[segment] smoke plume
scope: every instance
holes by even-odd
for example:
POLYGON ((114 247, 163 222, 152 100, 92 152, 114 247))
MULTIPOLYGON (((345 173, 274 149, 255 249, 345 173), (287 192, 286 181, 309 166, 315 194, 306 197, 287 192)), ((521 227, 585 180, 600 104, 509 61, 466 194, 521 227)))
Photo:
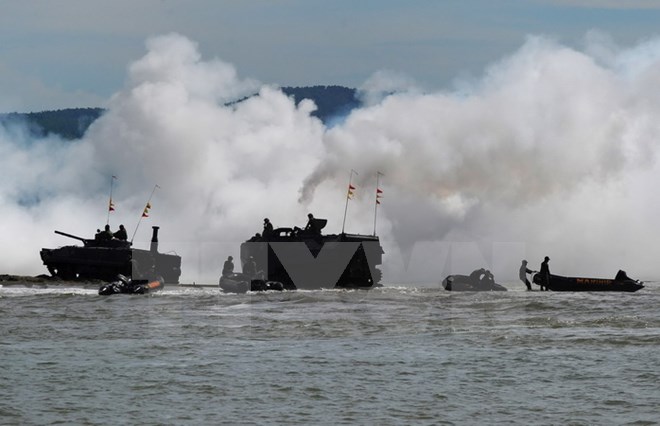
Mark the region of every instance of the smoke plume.
POLYGON ((139 222, 134 246, 147 248, 151 225, 161 226, 161 252, 175 251, 183 257, 182 282, 216 282, 224 257, 238 254, 238 244, 260 230, 264 216, 278 226, 303 225, 307 211, 329 219, 327 232, 340 232, 350 169, 355 169, 356 198, 348 204, 346 232, 373 233, 375 216, 385 251, 385 283, 434 283, 445 275, 487 265, 506 280, 515 276, 522 256, 533 264, 550 254, 554 273, 612 275, 622 267, 632 276, 653 278, 660 207, 653 194, 659 124, 660 41, 652 40, 624 50, 602 35, 590 35, 584 49, 577 50, 540 37, 530 37, 519 50, 487 68, 481 79, 461 82, 454 91, 424 93, 404 77, 379 72, 362 87, 366 106, 353 111, 341 124, 328 128, 310 114, 316 108, 310 100, 297 105, 276 87, 240 77, 232 65, 217 59, 203 60, 194 42, 174 33, 148 40, 146 54, 129 66, 125 87, 108 100, 107 112, 92 125, 83 139, 71 142, 52 137, 34 138, 20 126, 0 126, 0 160, 4 178, 0 184, 0 231, 5 236, 0 251, 0 271, 32 275, 46 272, 38 257, 39 248, 75 243, 52 233, 56 229, 90 238, 106 222, 111 175, 117 176, 112 192, 116 210, 108 216, 113 230, 122 222, 132 235, 151 190, 157 185, 149 217, 139 222), (381 172, 384 199, 375 212, 376 172, 381 172))

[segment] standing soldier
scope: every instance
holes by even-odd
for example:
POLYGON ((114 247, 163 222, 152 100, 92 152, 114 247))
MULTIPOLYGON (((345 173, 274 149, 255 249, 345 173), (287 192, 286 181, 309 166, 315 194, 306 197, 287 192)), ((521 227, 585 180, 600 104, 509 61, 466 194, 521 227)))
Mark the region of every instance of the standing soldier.
POLYGON ((531 284, 527 278, 527 274, 530 274, 535 272, 527 268, 527 266, 528 262, 526 260, 522 260, 522 262, 521 266, 519 270, 519 277, 522 282, 526 285, 528 291, 533 289, 532 288, 531 284))
POLYGON ((249 279, 252 279, 256 278, 257 274, 257 270, 256 263, 253 257, 254 256, 249 256, 249 257, 245 264, 243 268, 243 274, 247 275, 249 279))
POLYGON ((541 282, 540 287, 541 285, 541 291, 547 291, 547 286, 549 282, 549 278, 550 274, 548 263, 550 259, 547 255, 543 261, 540 268, 541 282))

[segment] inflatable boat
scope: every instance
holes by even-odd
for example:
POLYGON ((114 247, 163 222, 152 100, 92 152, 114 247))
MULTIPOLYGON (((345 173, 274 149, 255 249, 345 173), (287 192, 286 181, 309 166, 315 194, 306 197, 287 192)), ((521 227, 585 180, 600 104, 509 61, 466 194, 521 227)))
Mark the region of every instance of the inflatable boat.
POLYGON ((449 275, 442 281, 442 287, 449 291, 508 291, 505 287, 491 280, 484 278, 480 279, 464 275, 449 275))
POLYGON ((245 275, 240 273, 237 273, 226 276, 221 276, 219 282, 219 286, 222 291, 226 293, 236 293, 240 294, 249 291, 257 292, 258 291, 283 291, 284 287, 282 283, 275 281, 268 281, 261 279, 250 279, 245 275))
MULTIPOLYGON (((643 282, 629 278, 624 270, 619 271, 614 279, 571 277, 567 277, 550 274, 547 283, 543 284, 548 290, 557 291, 605 291, 634 292, 639 290, 644 287, 643 282)), ((533 276, 533 281, 535 284, 542 285, 542 275, 538 273, 533 276)))
POLYGON ((153 279, 148 279, 134 280, 120 274, 115 281, 102 285, 99 290, 99 295, 126 294, 143 294, 163 289, 164 287, 164 281, 162 277, 158 277, 153 279))

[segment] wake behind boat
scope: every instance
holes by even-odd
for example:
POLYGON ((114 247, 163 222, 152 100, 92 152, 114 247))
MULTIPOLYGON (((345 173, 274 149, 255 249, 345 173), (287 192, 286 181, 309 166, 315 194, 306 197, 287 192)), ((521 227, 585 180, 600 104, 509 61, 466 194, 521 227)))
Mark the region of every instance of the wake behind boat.
POLYGON ((542 276, 539 272, 533 276, 533 283, 546 287, 548 290, 557 291, 605 291, 634 292, 644 288, 643 282, 629 278, 624 270, 620 270, 614 279, 571 277, 566 277, 557 275, 549 274, 546 284, 543 281, 542 276))

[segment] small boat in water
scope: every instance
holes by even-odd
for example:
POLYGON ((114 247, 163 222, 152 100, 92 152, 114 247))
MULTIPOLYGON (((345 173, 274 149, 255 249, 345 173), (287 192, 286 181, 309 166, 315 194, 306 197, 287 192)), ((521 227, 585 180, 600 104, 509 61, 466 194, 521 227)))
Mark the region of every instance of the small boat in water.
POLYGON ((153 279, 147 279, 133 280, 120 274, 115 281, 103 285, 99 290, 99 295, 126 294, 143 294, 163 289, 164 287, 164 281, 162 277, 158 277, 153 279))
MULTIPOLYGON (((593 278, 571 277, 567 277, 550 274, 548 281, 544 286, 549 290, 556 291, 606 291, 633 292, 637 291, 644 287, 643 282, 629 278, 624 270, 620 270, 614 279, 593 278)), ((540 285, 542 284, 541 274, 538 273, 533 276, 533 283, 540 285)))
POLYGON ((447 291, 508 291, 505 287, 499 284, 495 283, 494 278, 490 272, 483 269, 474 271, 470 276, 464 275, 449 275, 443 280, 442 285, 447 291))
POLYGON ((234 273, 227 276, 221 276, 219 282, 219 286, 222 291, 226 293, 245 293, 249 291, 257 292, 258 291, 282 291, 285 289, 282 283, 275 281, 268 281, 261 279, 251 279, 244 274, 238 273, 234 273))

